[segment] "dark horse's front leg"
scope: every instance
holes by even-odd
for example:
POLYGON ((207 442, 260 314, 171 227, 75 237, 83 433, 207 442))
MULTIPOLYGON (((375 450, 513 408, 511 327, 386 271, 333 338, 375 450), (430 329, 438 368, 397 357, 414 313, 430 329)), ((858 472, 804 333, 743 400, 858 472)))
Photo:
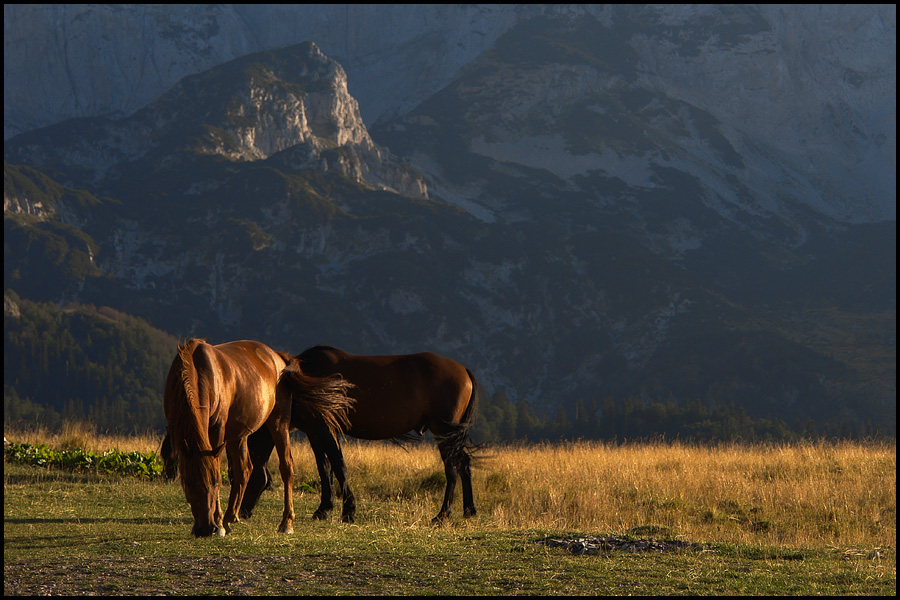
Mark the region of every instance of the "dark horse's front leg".
POLYGON ((349 486, 346 476, 346 468, 339 442, 335 438, 330 432, 324 430, 311 433, 306 432, 316 458, 321 482, 321 502, 319 507, 313 515, 314 519, 325 519, 333 506, 332 470, 340 487, 342 498, 342 521, 350 523, 354 522, 356 506, 355 497, 349 486))
POLYGON ((444 464, 446 481, 446 487, 443 502, 439 512, 437 516, 433 518, 432 524, 438 525, 450 520, 458 473, 456 465, 452 455, 452 450, 447 447, 443 440, 438 440, 438 444, 442 460, 444 464))
POLYGON ((275 445, 271 434, 267 427, 262 427, 247 438, 247 445, 252 465, 252 470, 241 505, 240 518, 249 518, 263 491, 271 486, 271 477, 266 466, 275 445))

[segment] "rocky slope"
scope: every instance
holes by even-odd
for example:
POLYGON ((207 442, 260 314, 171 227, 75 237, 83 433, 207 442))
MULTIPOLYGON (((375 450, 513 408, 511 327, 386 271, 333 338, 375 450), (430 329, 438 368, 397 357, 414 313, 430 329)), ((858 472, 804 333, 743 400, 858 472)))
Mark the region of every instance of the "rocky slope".
MULTIPOLYGON (((13 137, 5 143, 5 161, 41 170, 8 166, 5 184, 5 286, 29 298, 113 305, 176 335, 202 335, 217 341, 248 336, 294 352, 314 343, 330 343, 352 351, 392 353, 430 349, 459 358, 479 374, 489 390, 505 392, 547 414, 585 399, 633 397, 744 404, 749 414, 804 421, 890 420, 896 377, 895 337, 896 287, 896 224, 884 221, 896 200, 882 166, 894 159, 890 109, 880 122, 863 104, 896 75, 875 60, 861 80, 848 74, 881 38, 863 40, 838 63, 828 63, 824 79, 788 70, 770 85, 773 71, 794 65, 782 27, 811 19, 807 12, 774 13, 762 8, 648 8, 535 9, 437 9, 493 23, 482 51, 458 71, 461 53, 437 65, 430 81, 447 83, 396 119, 385 118, 369 134, 343 69, 311 42, 248 55, 180 80, 154 101, 127 116, 75 119, 13 137), (835 121, 822 120, 838 97, 825 83, 838 70, 851 79, 835 121), (849 198, 841 191, 859 164, 877 172, 849 198), (801 84, 815 88, 785 101, 776 97, 801 84), (787 107, 774 123, 759 116, 776 105, 787 107), (799 103, 810 111, 805 121, 794 119, 799 103), (53 279, 44 277, 43 264, 54 264, 53 279), (814 174, 804 161, 818 160, 814 174)), ((877 25, 877 12, 841 22, 853 31, 877 25)), ((397 111, 419 92, 397 84, 397 111)), ((416 44, 398 41, 398 53, 406 57, 416 44)), ((220 34, 213 26, 201 38, 212 44, 220 34)), ((435 47, 448 50, 442 33, 435 47)))

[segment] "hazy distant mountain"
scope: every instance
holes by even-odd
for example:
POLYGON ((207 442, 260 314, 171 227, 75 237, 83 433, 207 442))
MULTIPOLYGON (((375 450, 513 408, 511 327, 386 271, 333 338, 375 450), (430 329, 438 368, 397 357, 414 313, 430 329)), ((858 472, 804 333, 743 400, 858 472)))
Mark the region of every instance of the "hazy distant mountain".
MULTIPOLYGON (((461 69, 483 55, 501 35, 536 18, 585 23, 588 15, 598 27, 581 25, 583 54, 564 57, 564 64, 621 77, 628 66, 640 89, 650 88, 702 110, 721 125, 721 136, 737 149, 750 144, 773 163, 749 163, 747 169, 785 167, 789 193, 826 208, 841 220, 875 221, 896 216, 896 8, 892 5, 693 5, 626 7, 611 5, 4 5, 4 137, 72 117, 129 115, 185 77, 245 54, 312 40, 347 70, 350 88, 368 125, 401 116, 449 83, 461 69)), ((558 77, 551 86, 563 90, 571 86, 558 77)), ((526 51, 519 56, 535 59, 539 51, 526 51)))
MULTIPOLYGON (((249 336, 289 351, 324 342, 360 352, 439 351, 469 364, 489 387, 546 411, 605 396, 743 403, 749 414, 789 420, 896 422, 895 13, 894 7, 529 7, 394 7, 351 10, 332 8, 5 8, 5 19, 52 43, 68 61, 67 113, 84 116, 15 135, 5 142, 5 288, 36 300, 93 302, 143 317, 165 332, 223 340, 249 336), (117 51, 116 66, 105 72, 132 95, 98 93, 106 85, 80 63, 117 51), (149 102, 147 81, 234 55, 234 59, 178 80, 149 102), (314 42, 246 54, 243 50, 280 41, 300 18, 314 42), (148 77, 139 80, 119 49, 139 17, 146 23, 132 52, 148 77), (69 37, 86 23, 105 24, 85 47, 69 37), (347 71, 327 52, 329 43, 347 58, 347 71), (50 15, 70 25, 64 32, 48 26, 50 15), (270 36, 253 36, 263 23, 273 24, 270 36)), ((48 93, 29 107, 19 100, 5 103, 7 132, 50 117, 48 93)))

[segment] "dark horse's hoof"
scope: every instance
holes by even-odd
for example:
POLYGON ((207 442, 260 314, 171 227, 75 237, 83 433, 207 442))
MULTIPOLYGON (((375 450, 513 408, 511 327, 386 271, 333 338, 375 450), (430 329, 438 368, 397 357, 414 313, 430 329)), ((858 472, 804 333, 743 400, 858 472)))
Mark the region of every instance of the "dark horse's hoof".
POLYGON ((327 512, 321 511, 316 511, 312 516, 313 521, 314 520, 326 520, 327 518, 327 512))
POLYGON ((341 518, 341 521, 347 523, 353 523, 355 522, 355 518, 353 514, 343 514, 341 518))
POLYGON ((469 507, 464 509, 464 517, 467 518, 471 517, 476 516, 477 512, 475 507, 469 507))
POLYGON ((440 514, 431 520, 432 526, 439 527, 437 526, 442 526, 450 522, 450 514, 440 514))

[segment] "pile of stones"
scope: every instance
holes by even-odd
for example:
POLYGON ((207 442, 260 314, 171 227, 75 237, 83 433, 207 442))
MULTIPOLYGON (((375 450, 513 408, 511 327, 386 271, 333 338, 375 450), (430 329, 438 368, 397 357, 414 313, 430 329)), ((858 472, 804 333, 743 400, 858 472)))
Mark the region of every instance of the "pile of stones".
POLYGON ((628 540, 616 537, 579 537, 575 538, 545 538, 537 543, 554 548, 562 548, 574 554, 598 554, 611 551, 640 552, 664 552, 676 550, 706 550, 703 546, 699 544, 685 541, 675 540, 662 541, 650 539, 628 540))

